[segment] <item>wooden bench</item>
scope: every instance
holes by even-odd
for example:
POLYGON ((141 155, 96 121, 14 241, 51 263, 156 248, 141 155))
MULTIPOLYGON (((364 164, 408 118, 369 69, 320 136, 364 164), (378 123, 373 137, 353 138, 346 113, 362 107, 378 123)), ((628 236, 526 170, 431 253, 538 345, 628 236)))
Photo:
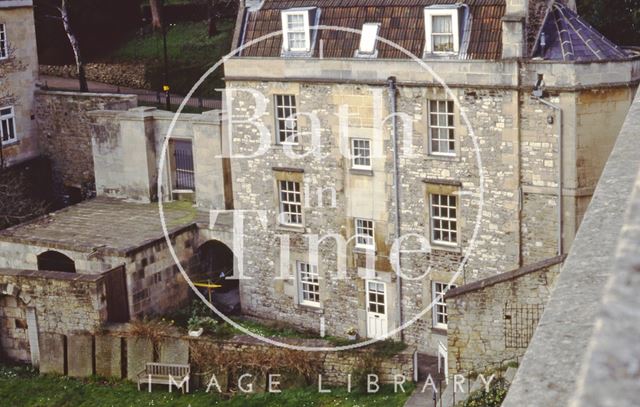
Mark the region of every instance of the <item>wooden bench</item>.
POLYGON ((181 387, 183 393, 185 393, 185 386, 187 394, 189 391, 190 369, 190 365, 169 364, 161 363, 146 363, 146 368, 137 374, 138 391, 141 389, 141 384, 145 384, 149 385, 156 384, 164 384, 170 387, 175 384, 181 387))

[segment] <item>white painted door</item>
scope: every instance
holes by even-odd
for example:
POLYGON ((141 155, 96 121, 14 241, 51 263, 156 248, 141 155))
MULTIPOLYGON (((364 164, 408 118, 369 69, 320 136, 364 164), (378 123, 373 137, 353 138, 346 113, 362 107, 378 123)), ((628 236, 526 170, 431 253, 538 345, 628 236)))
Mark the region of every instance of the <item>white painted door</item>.
POLYGON ((367 336, 370 338, 378 338, 387 334, 388 330, 388 324, 386 300, 386 284, 382 282, 366 280, 367 330, 367 336))

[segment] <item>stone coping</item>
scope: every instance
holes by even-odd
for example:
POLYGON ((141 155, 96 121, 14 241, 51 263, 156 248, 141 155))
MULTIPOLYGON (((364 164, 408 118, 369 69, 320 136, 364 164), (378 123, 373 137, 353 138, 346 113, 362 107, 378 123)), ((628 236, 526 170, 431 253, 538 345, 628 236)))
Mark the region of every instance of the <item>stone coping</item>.
MULTIPOLYGON (((618 244, 622 232, 628 238, 638 233, 625 220, 632 192, 637 182, 640 168, 640 93, 638 93, 616 142, 555 287, 513 383, 503 404, 504 407, 589 405, 598 406, 626 406, 637 405, 638 375, 625 368, 633 354, 638 355, 638 324, 616 336, 620 329, 639 319, 637 308, 629 308, 630 304, 616 306, 615 302, 629 300, 630 294, 623 295, 619 290, 630 291, 637 300, 637 284, 634 292, 631 280, 624 280, 629 274, 629 265, 618 268, 631 259, 624 259, 624 246, 618 244), (592 371, 604 362, 606 367, 601 370, 602 380, 583 382, 582 377, 594 377, 592 371), (580 402, 571 403, 575 391, 583 392, 580 402), (614 320, 605 325, 598 318, 607 315, 614 320), (594 329, 596 349, 602 350, 592 355, 594 329), (633 382, 628 391, 620 391, 629 381, 633 382), (627 378, 623 381, 615 380, 619 375, 627 378), (617 356, 613 359, 605 357, 606 353, 617 356), (604 332, 607 326, 612 326, 612 331, 604 332), (585 376, 581 376, 580 372, 590 372, 585 376), (623 286, 615 286, 615 281, 623 286), (622 257, 616 258, 618 252, 622 257)), ((633 246, 637 257, 638 241, 633 246)), ((637 208, 638 202, 631 202, 637 208)))
POLYGON ((464 285, 448 291, 445 296, 445 299, 450 299, 472 292, 478 291, 491 286, 504 282, 511 281, 523 276, 552 266, 561 264, 566 259, 567 255, 561 255, 514 270, 496 275, 485 279, 479 280, 469 284, 464 285))
POLYGON ((73 281, 96 282, 103 279, 103 275, 123 266, 121 266, 104 271, 98 274, 72 273, 38 270, 12 269, 0 268, 0 277, 5 276, 32 278, 38 278, 50 280, 73 281))
POLYGON ((36 89, 34 94, 44 94, 53 95, 70 96, 88 98, 98 97, 102 97, 106 96, 126 100, 133 99, 137 99, 137 95, 133 94, 115 93, 100 92, 102 93, 95 92, 65 91, 52 90, 36 89))

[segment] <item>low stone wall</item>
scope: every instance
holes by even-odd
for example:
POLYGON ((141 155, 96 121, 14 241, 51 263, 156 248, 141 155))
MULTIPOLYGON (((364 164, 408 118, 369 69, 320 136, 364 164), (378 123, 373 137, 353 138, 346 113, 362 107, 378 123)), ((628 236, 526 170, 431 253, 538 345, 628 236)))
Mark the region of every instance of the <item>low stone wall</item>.
MULTIPOLYGON (((88 80, 138 89, 150 89, 150 85, 147 73, 147 68, 145 64, 128 64, 106 63, 90 63, 85 65, 86 76, 88 80)), ((39 65, 40 74, 54 76, 70 78, 77 78, 77 69, 75 65, 39 65)))
POLYGON ((480 372, 499 367, 507 362, 520 360, 525 352, 552 291, 564 256, 560 256, 536 264, 453 289, 446 296, 448 316, 448 352, 449 374, 467 374, 471 372, 480 372))
POLYGON ((86 113, 90 111, 103 109, 116 110, 125 110, 137 106, 137 98, 133 95, 104 94, 71 92, 47 91, 36 91, 36 115, 39 132, 39 145, 42 153, 52 161, 54 193, 59 196, 63 196, 69 193, 66 189, 73 187, 85 198, 94 194, 95 186, 91 133, 91 122, 86 113))
POLYGON ((0 296, 11 296, 17 299, 26 308, 35 308, 38 324, 38 330, 42 332, 65 333, 80 331, 95 332, 107 318, 107 311, 106 288, 103 275, 95 275, 29 270, 0 269, 0 296))
MULTIPOLYGON (((64 374, 77 377, 85 377, 95 374, 106 377, 136 379, 138 373, 144 369, 146 363, 153 362, 183 364, 191 364, 192 370, 191 388, 207 385, 214 373, 223 393, 237 385, 237 381, 242 374, 249 373, 253 376, 245 381, 253 383, 254 391, 265 391, 268 374, 280 375, 281 388, 309 384, 298 374, 294 374, 284 367, 287 359, 306 359, 309 366, 317 367, 310 378, 313 383, 318 383, 318 375, 322 375, 322 386, 345 386, 349 380, 348 375, 352 375, 352 385, 356 386, 357 374, 379 374, 379 383, 393 383, 396 375, 403 375, 407 382, 413 381, 414 367, 414 349, 409 348, 391 357, 379 358, 372 366, 370 361, 374 351, 369 349, 340 352, 314 352, 292 351, 268 345, 251 337, 240 335, 228 340, 217 340, 205 337, 193 338, 177 333, 164 336, 154 344, 149 339, 132 336, 131 325, 110 326, 97 335, 81 334, 64 336, 59 334, 45 333, 41 335, 40 345, 42 356, 40 372, 64 374), (270 355, 282 362, 280 366, 257 366, 252 363, 256 355, 270 355), (202 361, 195 360, 197 347, 208 349, 213 361, 218 359, 219 363, 206 363, 201 367, 202 361)), ((316 340, 288 339, 286 343, 311 346, 328 346, 326 341, 316 340)))

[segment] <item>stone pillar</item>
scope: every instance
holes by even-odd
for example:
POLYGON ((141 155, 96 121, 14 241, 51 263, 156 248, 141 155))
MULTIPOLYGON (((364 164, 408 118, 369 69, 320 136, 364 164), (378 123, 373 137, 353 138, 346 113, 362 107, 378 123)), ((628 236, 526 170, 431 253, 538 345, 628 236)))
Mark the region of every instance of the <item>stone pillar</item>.
POLYGON ((220 111, 211 111, 204 113, 193 121, 193 142, 195 181, 196 185, 196 202, 199 207, 210 209, 225 209, 225 199, 224 192, 225 188, 224 177, 223 161, 220 157, 222 153, 222 141, 220 111))
POLYGON ((505 15, 502 20, 502 25, 503 31, 502 35, 503 51, 502 59, 514 59, 524 57, 527 51, 525 37, 526 39, 525 26, 529 0, 507 0, 506 5, 506 10, 505 15))
POLYGON ((127 114, 121 117, 120 130, 122 137, 123 188, 126 192, 127 197, 146 202, 155 201, 157 197, 157 169, 153 123, 153 114, 156 109, 149 107, 131 108, 127 114))

